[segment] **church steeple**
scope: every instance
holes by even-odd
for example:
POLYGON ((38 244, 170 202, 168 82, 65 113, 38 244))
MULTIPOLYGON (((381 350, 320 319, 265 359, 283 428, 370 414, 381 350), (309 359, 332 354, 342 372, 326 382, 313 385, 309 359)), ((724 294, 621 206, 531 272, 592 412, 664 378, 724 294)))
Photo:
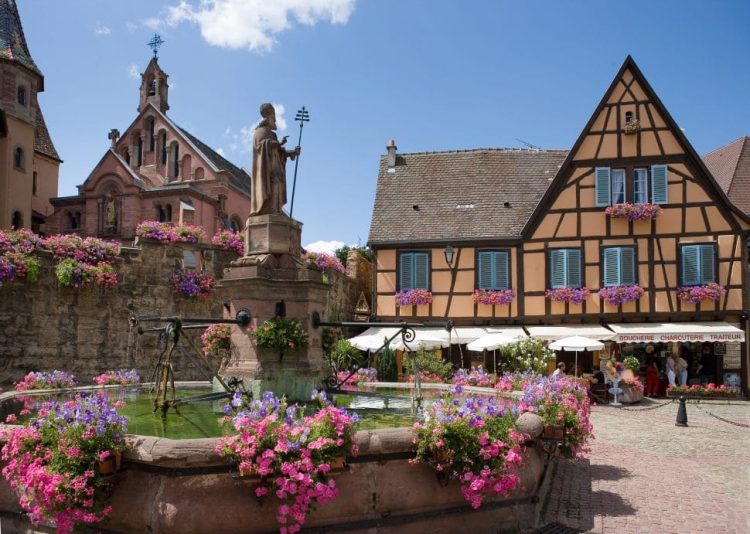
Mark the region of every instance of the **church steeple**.
POLYGON ((140 89, 140 101, 138 111, 142 111, 149 103, 153 103, 161 112, 165 113, 169 109, 168 100, 168 75, 159 67, 158 60, 155 56, 151 61, 142 75, 142 83, 140 89))
POLYGON ((24 34, 15 0, 0 0, 0 60, 4 60, 21 66, 39 77, 39 82, 38 91, 43 91, 43 75, 35 63, 28 48, 24 34))

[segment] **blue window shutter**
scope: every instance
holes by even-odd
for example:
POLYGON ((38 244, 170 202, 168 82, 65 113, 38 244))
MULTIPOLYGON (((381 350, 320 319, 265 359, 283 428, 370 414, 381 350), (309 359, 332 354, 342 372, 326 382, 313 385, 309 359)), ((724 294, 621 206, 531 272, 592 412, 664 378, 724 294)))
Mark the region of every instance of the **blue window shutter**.
POLYGON ((550 284, 552 289, 563 287, 566 285, 566 257, 565 250, 559 249, 559 250, 550 250, 550 284))
POLYGON ((582 286, 581 267, 581 254, 580 250, 574 249, 567 249, 567 286, 569 287, 578 288, 582 286))
POLYGON ((682 246, 682 256, 681 260, 682 272, 682 286, 700 285, 700 268, 699 264, 700 260, 699 245, 682 246))
POLYGON ((495 288, 496 289, 507 289, 510 287, 509 272, 509 253, 502 251, 494 253, 495 288))
POLYGON ((429 289, 429 262, 427 253, 414 253, 414 285, 413 289, 429 289))
POLYGON ((610 205, 610 167, 596 167, 595 172, 596 198, 596 206, 606 206, 610 205))
POLYGON ((635 252, 633 248, 620 248, 620 285, 632 285, 636 283, 636 275, 635 252))
POLYGON ((620 248, 605 248, 603 256, 603 265, 604 273, 603 278, 604 286, 607 287, 621 285, 620 280, 620 248))
POLYGON ((414 262, 414 253, 400 253, 399 276, 399 289, 402 291, 412 289, 414 288, 414 280, 413 276, 414 262))
POLYGON ((491 287, 493 282, 492 273, 492 252, 480 252, 478 255, 478 265, 477 269, 478 277, 478 289, 494 289, 491 287))
POLYGON ((715 274, 715 270, 714 249, 713 245, 700 245, 700 272, 701 284, 707 284, 716 281, 715 274))
POLYGON ((652 183, 652 202, 655 204, 668 204, 668 176, 667 165, 654 165, 651 167, 652 183))

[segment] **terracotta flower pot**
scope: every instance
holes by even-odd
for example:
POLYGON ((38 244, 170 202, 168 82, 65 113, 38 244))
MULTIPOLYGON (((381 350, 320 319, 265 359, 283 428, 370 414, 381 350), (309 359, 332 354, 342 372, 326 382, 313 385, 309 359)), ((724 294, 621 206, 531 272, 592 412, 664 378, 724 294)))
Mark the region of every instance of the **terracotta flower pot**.
POLYGON ((120 451, 116 451, 106 459, 98 463, 98 470, 99 474, 104 475, 109 475, 121 470, 122 455, 120 451))

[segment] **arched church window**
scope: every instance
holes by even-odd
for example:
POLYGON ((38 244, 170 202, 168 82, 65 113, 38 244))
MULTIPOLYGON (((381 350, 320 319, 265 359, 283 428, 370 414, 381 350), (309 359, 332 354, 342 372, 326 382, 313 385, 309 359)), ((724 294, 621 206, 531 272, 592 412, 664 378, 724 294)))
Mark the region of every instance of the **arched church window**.
POLYGON ((237 216, 233 216, 230 221, 230 227, 233 232, 238 232, 242 229, 242 225, 240 221, 237 216))
POLYGON ((137 161, 136 166, 141 166, 143 163, 143 141, 141 137, 139 135, 137 142, 137 161))
POLYGON ((149 122, 149 152, 153 152, 155 149, 155 122, 153 118, 151 118, 149 122))
POLYGON ((194 179, 196 180, 200 180, 204 178, 204 171, 203 167, 197 167, 194 174, 194 179))
POLYGON ((173 157, 172 161, 173 165, 173 177, 177 178, 180 174, 179 146, 175 141, 172 146, 173 146, 173 157))
POLYGON ((167 161, 167 149, 166 136, 166 132, 162 132, 161 135, 161 142, 160 140, 162 150, 161 157, 161 163, 162 165, 166 165, 167 161))

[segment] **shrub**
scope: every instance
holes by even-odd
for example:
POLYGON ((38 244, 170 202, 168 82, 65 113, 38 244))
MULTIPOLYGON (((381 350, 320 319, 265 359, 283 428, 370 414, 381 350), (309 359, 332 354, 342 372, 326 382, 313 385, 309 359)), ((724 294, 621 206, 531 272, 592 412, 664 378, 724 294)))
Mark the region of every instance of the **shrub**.
POLYGON ((362 356, 360 351, 347 340, 342 338, 338 340, 335 347, 330 352, 325 355, 326 360, 335 371, 339 371, 350 370, 358 366, 362 363, 362 356))
POLYGON ((219 324, 208 326, 201 336, 202 350, 203 357, 216 356, 223 352, 228 352, 231 348, 231 325, 219 324))
POLYGON ((377 372, 378 380, 388 382, 396 382, 398 379, 398 370, 394 351, 390 347, 386 347, 378 354, 377 365, 377 372))
POLYGON ((405 356, 404 363, 407 374, 414 376, 414 360, 416 359, 420 372, 426 375, 434 375, 438 377, 443 381, 447 381, 450 377, 452 368, 451 364, 439 358, 432 352, 428 352, 423 349, 419 349, 413 356, 409 355, 405 356))
POLYGON ((549 348, 546 341, 535 338, 526 338, 506 347, 502 349, 502 357, 498 362, 498 366, 499 370, 505 373, 509 373, 531 371, 535 373, 540 374, 546 370, 547 362, 554 359, 554 352, 549 348))
POLYGON ((638 358, 634 356, 629 356, 623 359, 623 364, 625 368, 630 370, 637 374, 641 366, 640 362, 638 358))

